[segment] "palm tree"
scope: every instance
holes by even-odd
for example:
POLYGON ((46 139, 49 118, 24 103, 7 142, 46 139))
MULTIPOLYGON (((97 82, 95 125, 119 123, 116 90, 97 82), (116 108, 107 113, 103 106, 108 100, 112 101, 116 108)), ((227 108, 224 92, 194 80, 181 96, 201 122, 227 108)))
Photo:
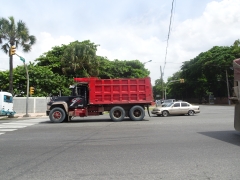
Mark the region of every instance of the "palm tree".
POLYGON ((28 52, 30 51, 32 46, 36 41, 36 37, 32 35, 29 35, 29 31, 24 22, 20 21, 15 24, 14 16, 13 18, 12 16, 7 19, 5 18, 1 18, 0 21, 0 44, 2 44, 5 39, 6 43, 2 45, 1 49, 7 54, 9 54, 9 92, 13 94, 13 57, 10 53, 10 48, 11 46, 22 47, 22 48, 24 52, 28 52))
POLYGON ((65 74, 76 76, 88 77, 91 76, 98 76, 99 72, 99 68, 98 59, 96 55, 97 47, 98 45, 95 44, 90 42, 89 40, 87 40, 80 42, 76 41, 71 43, 70 44, 64 51, 64 53, 61 59, 61 63, 63 72, 65 74))

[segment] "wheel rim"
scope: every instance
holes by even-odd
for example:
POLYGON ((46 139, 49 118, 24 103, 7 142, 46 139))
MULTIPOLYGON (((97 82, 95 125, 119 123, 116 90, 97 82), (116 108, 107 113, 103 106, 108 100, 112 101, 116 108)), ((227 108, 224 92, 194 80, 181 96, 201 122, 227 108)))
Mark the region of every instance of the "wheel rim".
POLYGON ((167 116, 167 112, 165 110, 163 113, 163 116, 167 116))
POLYGON ((189 115, 193 115, 195 113, 193 111, 189 111, 189 115))
POLYGON ((52 116, 53 116, 53 118, 57 120, 61 119, 62 115, 61 112, 57 111, 55 111, 52 116))
POLYGON ((120 110, 115 110, 113 114, 115 116, 113 117, 120 118, 122 114, 120 110))
POLYGON ((140 117, 142 114, 140 110, 139 109, 135 109, 137 110, 134 110, 133 115, 136 117, 140 117))

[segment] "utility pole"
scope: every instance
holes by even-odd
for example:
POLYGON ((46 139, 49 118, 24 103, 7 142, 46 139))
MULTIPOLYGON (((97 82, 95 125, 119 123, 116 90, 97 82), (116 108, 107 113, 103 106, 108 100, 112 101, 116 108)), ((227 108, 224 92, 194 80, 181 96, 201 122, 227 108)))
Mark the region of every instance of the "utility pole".
POLYGON ((227 70, 225 70, 226 74, 226 80, 227 86, 228 100, 228 104, 231 105, 231 102, 229 98, 230 98, 229 88, 228 75, 227 70))
POLYGON ((164 95, 163 84, 163 74, 161 66, 160 67, 160 74, 161 78, 160 76, 161 81, 162 93, 162 99, 164 99, 164 95))
POLYGON ((29 90, 29 76, 27 67, 25 63, 25 59, 17 54, 16 53, 16 48, 15 46, 11 46, 10 49, 10 54, 11 56, 16 55, 17 55, 24 64, 24 66, 26 70, 27 84, 27 90, 26 105, 26 115, 25 113, 24 117, 29 117, 28 110, 28 104, 29 90))

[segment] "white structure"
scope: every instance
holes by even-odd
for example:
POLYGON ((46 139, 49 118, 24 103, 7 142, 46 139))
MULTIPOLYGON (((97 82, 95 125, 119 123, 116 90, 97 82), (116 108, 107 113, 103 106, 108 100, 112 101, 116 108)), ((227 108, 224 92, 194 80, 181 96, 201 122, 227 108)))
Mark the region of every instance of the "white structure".
POLYGON ((13 98, 11 93, 7 92, 5 92, 1 91, 0 94, 0 116, 5 116, 14 115, 16 113, 13 109, 13 98))

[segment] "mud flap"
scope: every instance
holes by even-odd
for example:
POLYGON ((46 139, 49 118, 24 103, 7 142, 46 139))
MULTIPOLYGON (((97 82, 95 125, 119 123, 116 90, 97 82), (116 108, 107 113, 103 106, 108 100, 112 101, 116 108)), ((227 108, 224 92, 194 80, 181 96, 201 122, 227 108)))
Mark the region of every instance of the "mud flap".
POLYGON ((238 103, 239 104, 235 104, 235 108, 234 119, 234 127, 236 131, 240 131, 240 104, 238 103))
POLYGON ((149 105, 147 105, 147 110, 149 117, 151 117, 150 114, 149 109, 149 105))

